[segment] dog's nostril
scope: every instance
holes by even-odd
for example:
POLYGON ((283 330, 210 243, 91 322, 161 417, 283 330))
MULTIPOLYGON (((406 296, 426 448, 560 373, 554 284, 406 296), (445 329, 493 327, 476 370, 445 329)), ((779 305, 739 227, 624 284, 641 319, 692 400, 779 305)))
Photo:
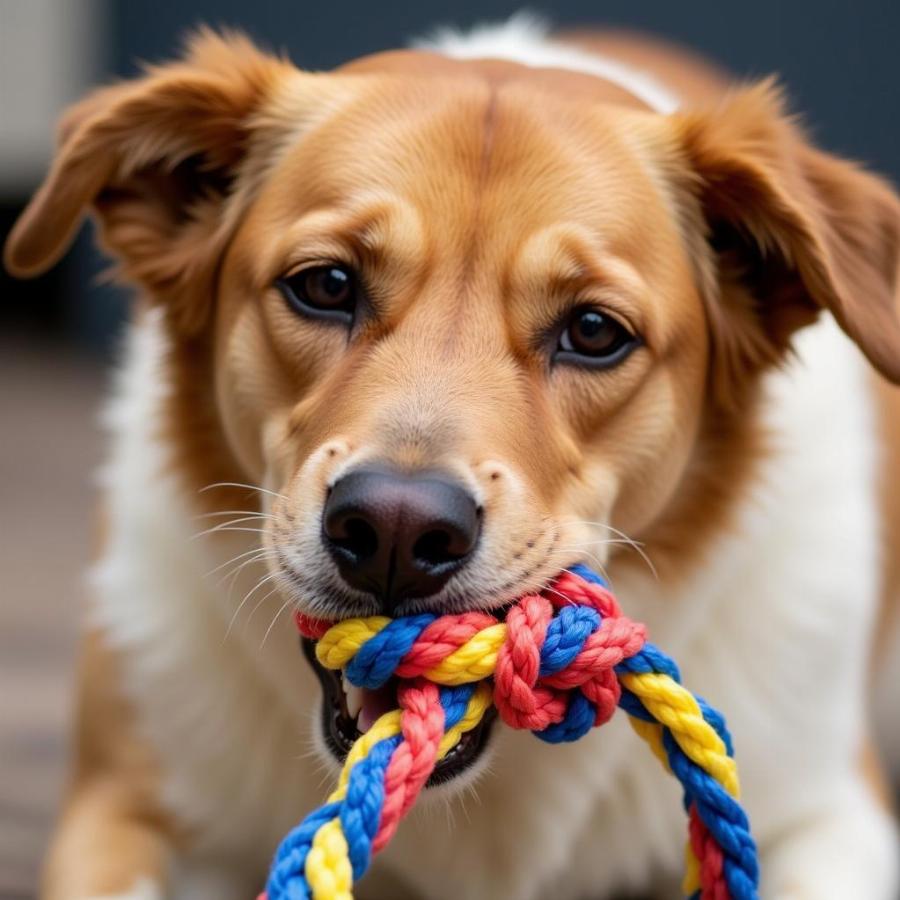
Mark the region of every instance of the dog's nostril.
POLYGON ((413 555, 417 562, 422 562, 429 566, 438 566, 444 563, 456 561, 468 551, 454 553, 451 548, 453 541, 452 535, 448 532, 443 530, 433 530, 427 532, 417 539, 413 547, 413 555))
POLYGON ((342 522, 338 534, 331 535, 331 539, 334 544, 351 553, 357 561, 362 561, 374 555, 378 548, 378 539, 375 529, 364 519, 357 517, 349 517, 342 522))

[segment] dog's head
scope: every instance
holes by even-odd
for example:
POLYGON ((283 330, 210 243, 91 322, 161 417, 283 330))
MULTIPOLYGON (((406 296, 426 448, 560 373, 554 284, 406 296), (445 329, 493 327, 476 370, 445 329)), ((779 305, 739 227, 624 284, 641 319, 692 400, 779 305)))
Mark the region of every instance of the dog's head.
POLYGON ((67 117, 55 166, 10 238, 5 261, 15 274, 39 272, 60 255, 86 208, 93 207, 105 245, 152 302, 163 307, 173 342, 190 361, 196 407, 181 410, 207 428, 198 445, 230 460, 232 479, 262 484, 274 493, 265 538, 283 590, 307 613, 327 617, 500 606, 582 557, 604 563, 620 533, 657 542, 662 562, 675 529, 689 529, 694 541, 718 522, 755 456, 753 404, 762 375, 786 356, 793 333, 827 309, 884 375, 900 380, 900 328, 895 301, 900 223, 897 198, 881 180, 813 149, 783 112, 776 89, 767 83, 735 93, 715 109, 658 115, 630 102, 607 103, 595 80, 490 63, 465 66, 417 53, 376 58, 330 74, 306 74, 238 39, 202 35, 182 61, 91 96, 67 117))

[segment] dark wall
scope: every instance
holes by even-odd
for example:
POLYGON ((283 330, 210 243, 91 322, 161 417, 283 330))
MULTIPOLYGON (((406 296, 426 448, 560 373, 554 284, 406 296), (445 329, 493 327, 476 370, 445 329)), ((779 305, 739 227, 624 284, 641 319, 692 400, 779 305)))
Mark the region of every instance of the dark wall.
MULTIPOLYGON (((528 6, 560 25, 603 24, 653 31, 693 47, 720 61, 741 77, 781 73, 795 109, 802 111, 820 143, 829 149, 864 161, 900 182, 898 86, 900 82, 900 3, 895 0, 842 0, 758 0, 736 4, 727 0, 561 0, 528 6)), ((183 31, 200 22, 241 26, 271 48, 286 48, 295 62, 305 68, 328 68, 358 55, 401 45, 411 36, 420 35, 437 24, 467 25, 506 18, 523 5, 499 0, 457 0, 451 3, 356 0, 326 3, 297 0, 113 0, 114 71, 123 75, 134 71, 134 59, 158 59, 172 54, 183 31)))

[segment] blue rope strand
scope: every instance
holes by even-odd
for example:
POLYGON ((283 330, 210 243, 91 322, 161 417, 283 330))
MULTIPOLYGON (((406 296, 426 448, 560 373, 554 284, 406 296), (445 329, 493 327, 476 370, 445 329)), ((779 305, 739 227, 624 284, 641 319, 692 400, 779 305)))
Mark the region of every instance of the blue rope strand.
POLYGON ((436 614, 425 613, 395 619, 363 645, 346 668, 345 673, 349 681, 356 686, 375 690, 383 686, 391 677, 402 659, 409 651, 424 629, 437 618, 436 614))
POLYGON ((310 814, 283 839, 276 852, 270 871, 266 887, 267 900, 309 900, 310 892, 303 877, 298 877, 296 873, 302 873, 304 864, 316 832, 339 814, 339 803, 334 802, 324 805, 310 814))
POLYGON ((591 607, 581 606, 571 606, 561 608, 548 626, 540 658, 540 677, 554 674, 566 668, 580 653, 588 637, 599 628, 602 620, 600 613, 591 607))
POLYGON ((378 742, 372 747, 368 755, 359 761, 351 770, 345 799, 341 803, 340 816, 342 829, 347 842, 354 880, 361 878, 368 868, 371 860, 371 845, 380 823, 385 793, 384 776, 392 755, 403 739, 401 734, 378 742))

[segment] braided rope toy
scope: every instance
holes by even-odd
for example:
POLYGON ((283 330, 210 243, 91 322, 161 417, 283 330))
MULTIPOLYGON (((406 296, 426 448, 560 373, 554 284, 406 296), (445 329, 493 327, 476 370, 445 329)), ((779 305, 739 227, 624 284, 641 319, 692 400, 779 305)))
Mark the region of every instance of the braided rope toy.
POLYGON ((689 822, 683 893, 698 900, 756 900, 759 864, 747 817, 738 802, 739 787, 731 740, 721 715, 681 686, 679 672, 673 661, 646 640, 646 627, 624 617, 602 578, 581 564, 561 573, 545 593, 523 597, 508 610, 505 622, 480 611, 444 616, 421 614, 394 619, 374 617, 329 623, 299 614, 296 621, 303 635, 318 640, 315 655, 324 668, 341 669, 352 684, 375 690, 397 675, 399 709, 384 714, 358 739, 347 756, 337 786, 326 802, 289 833, 275 853, 263 900, 352 900, 352 883, 364 875, 372 856, 387 845, 439 760, 494 706, 509 727, 532 730, 537 737, 551 743, 575 740, 610 719, 618 705, 628 714, 632 727, 682 785, 689 822))

